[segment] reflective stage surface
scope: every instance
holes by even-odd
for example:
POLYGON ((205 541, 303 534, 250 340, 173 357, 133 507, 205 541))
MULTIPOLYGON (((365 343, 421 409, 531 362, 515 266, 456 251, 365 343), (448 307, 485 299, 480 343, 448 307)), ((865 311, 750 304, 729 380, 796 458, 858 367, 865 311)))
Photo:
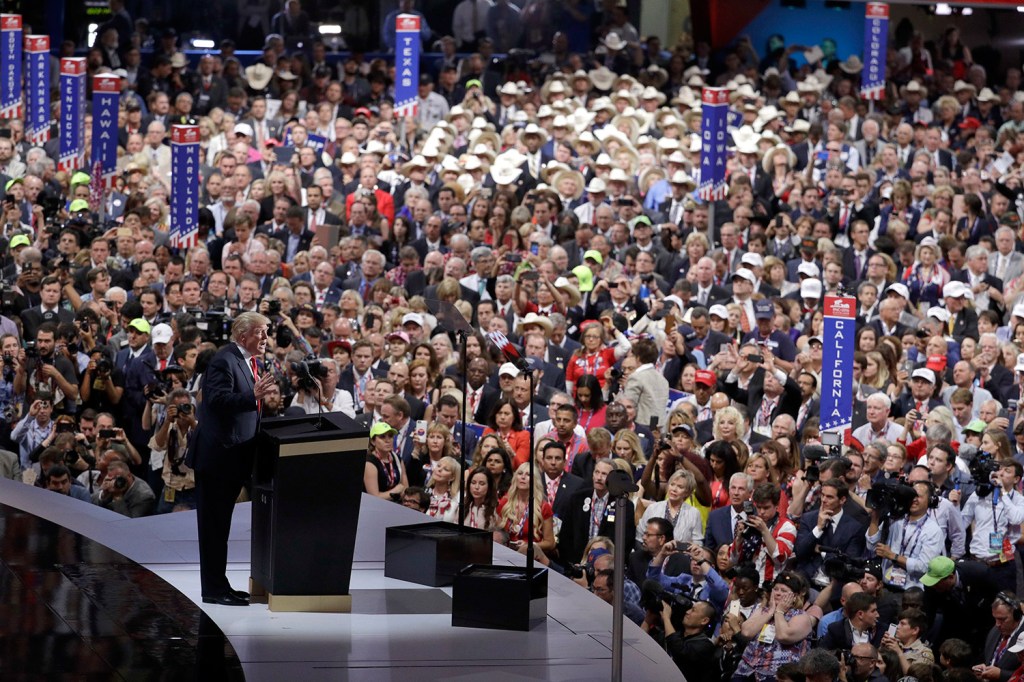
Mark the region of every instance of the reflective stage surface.
POLYGON ((0 503, 0 532, 3 538, 0 553, 0 679, 136 680, 141 679, 194 680, 200 671, 218 673, 221 680, 243 680, 242 665, 220 628, 184 594, 148 569, 97 542, 30 513, 0 503))
MULTIPOLYGON (((195 514, 188 512, 132 520, 57 494, 0 479, 4 546, 0 553, 0 680, 38 679, 209 679, 301 682, 325 680, 381 681, 394 680, 608 680, 611 662, 611 607, 560 575, 549 575, 548 618, 528 633, 451 627, 451 589, 427 587, 383 577, 385 527, 426 521, 426 517, 397 505, 363 495, 351 584, 352 614, 271 613, 265 605, 230 607, 201 604, 195 514), (25 509, 58 525, 16 511, 25 509)), ((634 624, 625 622, 624 679, 684 680, 668 655, 634 624)), ((245 589, 249 576, 250 505, 243 504, 235 512, 229 546, 229 577, 234 588, 245 589)), ((524 557, 503 547, 494 547, 495 564, 522 565, 524 557)))

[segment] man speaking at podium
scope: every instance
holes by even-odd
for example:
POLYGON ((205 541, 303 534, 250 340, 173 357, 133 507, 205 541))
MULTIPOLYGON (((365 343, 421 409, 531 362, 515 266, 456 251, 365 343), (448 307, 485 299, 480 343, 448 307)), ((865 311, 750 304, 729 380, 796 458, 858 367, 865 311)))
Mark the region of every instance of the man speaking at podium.
POLYGON ((224 605, 248 605, 249 593, 232 589, 226 577, 227 545, 233 508, 239 492, 251 473, 255 448, 253 442, 258 430, 261 402, 275 381, 271 372, 263 372, 261 366, 268 342, 269 319, 257 313, 245 311, 236 318, 231 329, 232 341, 217 352, 203 376, 197 429, 187 463, 196 473, 197 512, 202 592, 202 602, 224 605))

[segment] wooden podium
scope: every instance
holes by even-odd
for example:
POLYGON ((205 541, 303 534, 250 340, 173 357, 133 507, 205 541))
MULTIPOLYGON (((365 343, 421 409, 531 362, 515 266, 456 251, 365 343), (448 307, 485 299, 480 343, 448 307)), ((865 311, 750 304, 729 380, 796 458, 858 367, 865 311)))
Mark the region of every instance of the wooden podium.
POLYGON ((252 532, 250 592, 254 601, 266 600, 271 611, 330 612, 348 612, 352 609, 349 588, 368 443, 368 431, 340 413, 326 413, 321 416, 309 416, 268 419, 263 421, 257 439, 252 496, 252 532))

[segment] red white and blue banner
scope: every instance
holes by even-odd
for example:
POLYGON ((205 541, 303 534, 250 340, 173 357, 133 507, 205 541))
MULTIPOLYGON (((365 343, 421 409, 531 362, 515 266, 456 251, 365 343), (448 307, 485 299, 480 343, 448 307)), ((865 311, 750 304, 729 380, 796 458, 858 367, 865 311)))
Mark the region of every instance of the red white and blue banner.
POLYGON ((198 125, 171 125, 171 231, 173 244, 180 250, 198 245, 198 221, 200 174, 199 152, 200 148, 200 131, 198 125))
POLYGON ((703 201, 714 201, 724 199, 726 195, 727 134, 727 118, 729 110, 729 90, 725 88, 702 88, 702 110, 701 133, 702 145, 699 196, 703 201))
POLYGON ((862 73, 860 94, 862 98, 872 100, 882 100, 884 95, 886 76, 887 43, 889 14, 889 4, 878 2, 867 2, 865 13, 864 56, 864 65, 862 73))
POLYGON ((86 58, 62 58, 60 64, 60 96, 59 147, 58 170, 69 172, 83 167, 85 154, 84 139, 86 58))
POLYGON ((121 77, 110 74, 93 75, 92 115, 93 115, 91 148, 91 161, 95 164, 99 163, 104 188, 110 188, 116 173, 118 136, 118 114, 121 84, 121 77))
POLYGON ((416 117, 418 106, 419 68, 420 50, 420 16, 400 13, 396 19, 396 74, 394 114, 399 117, 416 117))
POLYGON ((823 354, 821 380, 820 431, 837 431, 845 436, 851 427, 854 397, 853 388, 853 372, 856 320, 856 298, 849 296, 826 296, 824 309, 823 354))
POLYGON ((25 86, 27 114, 25 124, 25 137, 30 144, 41 145, 49 141, 51 116, 50 107, 50 37, 45 35, 30 35, 25 37, 24 45, 25 53, 25 86))
POLYGON ((0 14, 0 83, 0 118, 6 119, 22 117, 22 108, 23 27, 21 14, 0 14))

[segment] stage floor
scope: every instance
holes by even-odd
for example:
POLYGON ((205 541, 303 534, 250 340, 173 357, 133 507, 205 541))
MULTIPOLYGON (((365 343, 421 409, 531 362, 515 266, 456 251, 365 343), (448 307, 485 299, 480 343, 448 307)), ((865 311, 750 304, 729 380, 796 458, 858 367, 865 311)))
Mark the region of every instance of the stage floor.
MULTIPOLYGON (((548 616, 544 624, 527 633, 451 627, 451 588, 431 588, 383 577, 385 527, 425 521, 426 517, 398 505, 363 495, 351 583, 353 606, 351 614, 307 614, 270 612, 265 605, 225 607, 201 603, 194 513, 179 513, 132 520, 66 497, 7 480, 0 480, 0 503, 34 514, 100 543, 151 570, 200 607, 224 633, 240 662, 247 681, 315 680, 487 680, 491 682, 518 680, 598 680, 610 678, 612 607, 555 572, 549 578, 548 616)), ((684 680, 668 655, 633 623, 625 622, 624 680, 684 680)), ((229 548, 229 577, 236 588, 245 589, 249 576, 250 505, 242 504, 235 511, 229 548)), ((524 557, 506 548, 494 547, 494 562, 522 566, 524 557)), ((11 632, 11 623, 0 623, 2 631, 11 632)))

